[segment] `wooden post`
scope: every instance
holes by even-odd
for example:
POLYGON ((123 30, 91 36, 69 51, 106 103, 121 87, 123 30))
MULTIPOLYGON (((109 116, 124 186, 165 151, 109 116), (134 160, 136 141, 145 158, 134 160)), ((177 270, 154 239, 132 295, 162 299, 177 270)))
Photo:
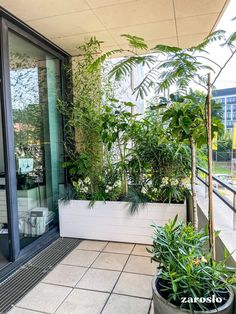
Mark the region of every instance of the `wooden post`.
POLYGON ((212 118, 211 97, 212 96, 211 85, 211 76, 209 72, 208 74, 208 89, 206 107, 207 105, 207 113, 206 117, 207 121, 207 134, 208 156, 208 208, 209 230, 209 248, 212 254, 212 259, 214 260, 216 259, 215 244, 214 223, 214 219, 213 198, 213 190, 212 169, 212 118))
POLYGON ((196 230, 198 230, 198 216, 197 205, 196 186, 196 152, 195 141, 193 136, 190 136, 191 157, 191 166, 192 170, 191 171, 191 182, 192 198, 193 216, 193 224, 196 230))
MULTIPOLYGON (((134 71, 133 67, 131 67, 130 74, 130 83, 131 95, 133 95, 134 91, 134 71)), ((133 105, 131 108, 131 113, 134 114, 135 114, 135 108, 133 105)))

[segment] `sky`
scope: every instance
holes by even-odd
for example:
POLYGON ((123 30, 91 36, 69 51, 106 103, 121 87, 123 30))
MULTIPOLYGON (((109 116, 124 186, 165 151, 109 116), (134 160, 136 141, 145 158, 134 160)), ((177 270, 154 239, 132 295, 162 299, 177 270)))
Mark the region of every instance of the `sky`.
MULTIPOLYGON (((234 32, 236 32, 236 20, 232 21, 233 18, 236 17, 236 0, 231 0, 223 15, 216 28, 217 29, 222 29, 226 31, 228 35, 234 32)), ((228 65, 224 70, 217 81, 215 85, 217 89, 223 88, 236 87, 236 57, 235 55, 228 65)), ((228 53, 227 55, 226 49, 221 48, 218 44, 216 45, 212 45, 212 46, 209 50, 209 56, 220 64, 222 65, 226 60, 229 55, 228 53)))

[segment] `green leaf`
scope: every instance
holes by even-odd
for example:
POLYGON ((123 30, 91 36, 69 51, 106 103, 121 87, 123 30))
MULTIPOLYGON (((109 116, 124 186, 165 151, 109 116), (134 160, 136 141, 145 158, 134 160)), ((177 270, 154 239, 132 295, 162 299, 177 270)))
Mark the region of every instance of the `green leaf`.
POLYGON ((146 50, 148 49, 148 45, 145 42, 143 38, 128 34, 122 34, 121 36, 126 38, 130 46, 130 47, 138 49, 146 50))
POLYGON ((176 53, 182 51, 182 49, 178 47, 171 46, 158 44, 159 45, 157 45, 153 48, 151 49, 154 50, 156 52, 165 53, 163 54, 170 53, 176 53))

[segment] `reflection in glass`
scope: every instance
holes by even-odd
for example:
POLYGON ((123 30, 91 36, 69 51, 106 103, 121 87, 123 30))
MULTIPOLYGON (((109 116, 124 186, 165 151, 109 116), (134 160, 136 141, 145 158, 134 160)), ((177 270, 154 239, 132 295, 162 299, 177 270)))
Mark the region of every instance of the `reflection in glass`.
POLYGON ((13 33, 9 33, 9 48, 11 91, 15 142, 15 148, 18 202, 19 226, 21 241, 21 247, 23 247, 36 238, 48 231, 50 227, 54 226, 57 221, 57 207, 59 184, 63 182, 62 174, 60 170, 60 158, 63 158, 61 138, 61 122, 58 116, 57 109, 57 100, 61 93, 60 86, 60 61, 45 51, 13 33))

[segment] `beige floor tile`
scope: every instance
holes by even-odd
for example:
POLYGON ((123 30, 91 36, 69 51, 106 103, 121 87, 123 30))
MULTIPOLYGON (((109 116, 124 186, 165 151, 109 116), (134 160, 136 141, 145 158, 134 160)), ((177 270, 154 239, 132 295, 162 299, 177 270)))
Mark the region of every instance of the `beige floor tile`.
POLYGON ((20 308, 16 307, 13 308, 9 311, 6 313, 11 314, 39 314, 44 312, 42 312, 34 311, 20 308))
POLYGON ((92 251, 88 251, 75 249, 61 262, 61 264, 65 264, 77 266, 89 267, 94 261, 99 254, 99 252, 92 251))
POLYGON ((149 309, 150 305, 150 300, 137 298, 135 297, 131 297, 120 295, 112 294, 107 303, 102 313, 103 314, 148 314, 149 309))
POLYGON ((77 249, 91 250, 94 251, 102 251, 107 244, 109 242, 100 241, 84 240, 77 246, 77 249))
POLYGON ((79 281, 76 287, 94 290, 109 292, 112 290, 117 280, 120 273, 121 272, 109 270, 96 269, 90 268, 83 278, 79 281))
POLYGON ((28 309, 48 313, 54 313, 58 307, 64 300, 71 291, 71 289, 67 287, 58 286, 49 284, 39 283, 36 287, 29 292, 17 305, 17 306, 28 309))
POLYGON ((108 293, 91 291, 78 289, 76 289, 72 291, 72 292, 65 301, 59 308, 56 312, 56 314, 96 314, 100 313, 109 295, 108 293))
POLYGON ((109 242, 108 244, 103 251, 105 252, 116 253, 130 254, 134 246, 134 244, 126 243, 113 242, 109 242))
POLYGON ((152 292, 151 283, 153 276, 149 276, 145 275, 128 273, 122 273, 115 287, 114 292, 115 293, 124 294, 132 296, 148 298, 152 299, 152 292))
POLYGON ((123 268, 128 258, 128 255, 120 254, 105 253, 101 253, 94 263, 92 265, 93 268, 97 268, 115 270, 121 271, 123 268))
POLYGON ((128 261, 125 267, 124 271, 127 272, 143 274, 148 275, 154 275, 156 272, 156 263, 154 262, 151 263, 151 262, 149 257, 139 256, 131 255, 133 256, 130 256, 128 261))
POLYGON ((87 270, 87 268, 78 266, 62 265, 62 264, 57 266, 44 278, 42 282, 55 284, 73 287, 76 285, 83 275, 87 270))
POLYGON ((151 249, 152 247, 148 245, 146 245, 136 244, 131 254, 133 255, 146 256, 150 256, 152 255, 148 252, 147 252, 146 248, 151 249))

